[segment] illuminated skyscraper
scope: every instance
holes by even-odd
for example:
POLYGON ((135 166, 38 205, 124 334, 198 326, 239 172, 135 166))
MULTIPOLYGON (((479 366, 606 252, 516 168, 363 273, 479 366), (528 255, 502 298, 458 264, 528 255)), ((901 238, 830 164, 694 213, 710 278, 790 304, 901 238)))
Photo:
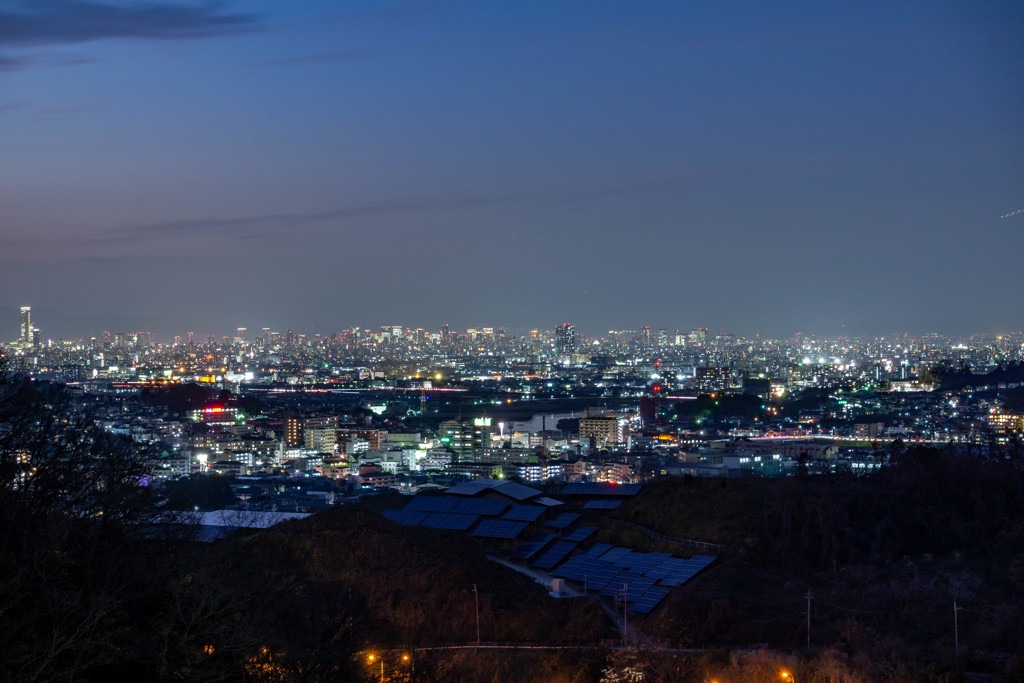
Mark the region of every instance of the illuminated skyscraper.
POLYGON ((32 325, 31 316, 31 306, 22 306, 20 310, 21 314, 20 339, 23 345, 30 346, 34 345, 35 337, 34 330, 32 325))
POLYGON ((570 357, 576 352, 576 335, 574 326, 568 323, 564 323, 555 329, 556 352, 559 357, 570 357))

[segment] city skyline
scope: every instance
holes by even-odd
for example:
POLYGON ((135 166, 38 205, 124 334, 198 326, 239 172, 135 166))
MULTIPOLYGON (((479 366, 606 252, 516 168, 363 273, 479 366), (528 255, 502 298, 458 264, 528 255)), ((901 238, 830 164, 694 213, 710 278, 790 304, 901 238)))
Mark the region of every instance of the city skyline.
POLYGON ((0 151, 0 314, 27 304, 52 323, 42 334, 72 334, 83 319, 125 329, 229 329, 249 323, 300 330, 319 320, 470 327, 496 320, 516 330, 571 320, 585 333, 678 320, 745 334, 938 332, 956 334, 1014 329, 1024 317, 1019 253, 1024 252, 1024 94, 1018 86, 1024 76, 1024 9, 1017 3, 955 5, 863 3, 847 7, 681 6, 676 3, 517 6, 312 2, 294 5, 248 0, 215 4, 18 2, 0 9, 0 151))
POLYGON ((121 318, 119 324, 103 325, 96 321, 90 322, 86 316, 70 316, 58 313, 56 328, 60 333, 51 333, 46 316, 54 314, 53 310, 43 309, 42 314, 47 329, 39 328, 40 312, 30 306, 22 306, 12 310, 0 305, 0 313, 8 323, 0 326, 13 331, 0 333, 0 343, 7 341, 23 341, 25 314, 29 311, 34 340, 41 344, 49 340, 82 340, 102 334, 122 334, 145 333, 153 342, 168 342, 192 333, 198 342, 209 337, 234 339, 237 330, 248 330, 248 340, 263 335, 265 330, 280 336, 289 331, 302 336, 332 336, 347 333, 357 329, 376 335, 387 328, 398 327, 406 334, 419 330, 435 333, 447 328, 455 335, 464 336, 473 332, 482 333, 486 338, 486 330, 500 331, 510 336, 525 337, 536 330, 556 340, 560 328, 567 325, 573 329, 576 336, 592 340, 606 339, 609 334, 632 334, 638 337, 645 328, 654 336, 661 332, 686 335, 704 329, 709 339, 719 335, 730 335, 742 339, 762 338, 780 340, 799 338, 885 338, 938 336, 943 337, 990 337, 1018 333, 1020 329, 1002 328, 955 333, 940 329, 897 330, 881 333, 871 333, 842 327, 827 332, 814 330, 794 330, 778 335, 768 335, 759 330, 711 328, 705 325, 680 323, 673 326, 642 324, 630 326, 619 325, 610 329, 596 330, 582 329, 571 320, 526 327, 514 327, 493 322, 464 326, 451 325, 447 321, 413 325, 394 320, 384 324, 315 323, 293 328, 261 325, 239 325, 232 327, 225 324, 208 328, 170 327, 166 320, 139 318, 157 325, 155 329, 140 325, 132 325, 130 317, 121 318))

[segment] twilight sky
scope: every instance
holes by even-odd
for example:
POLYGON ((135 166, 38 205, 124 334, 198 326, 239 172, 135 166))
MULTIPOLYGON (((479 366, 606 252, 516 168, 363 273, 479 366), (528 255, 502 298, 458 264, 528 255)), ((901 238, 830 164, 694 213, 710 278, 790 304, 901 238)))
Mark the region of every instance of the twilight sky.
POLYGON ((351 325, 551 327, 567 319, 591 335, 615 328, 709 328, 743 334, 941 332, 994 332, 1024 328, 1024 211, 1024 173, 1024 2, 803 2, 403 2, 231 0, 219 3, 7 0, 0 14, 0 339, 17 336, 17 306, 31 304, 44 336, 76 337, 102 328, 224 334, 239 325, 334 332, 351 325))

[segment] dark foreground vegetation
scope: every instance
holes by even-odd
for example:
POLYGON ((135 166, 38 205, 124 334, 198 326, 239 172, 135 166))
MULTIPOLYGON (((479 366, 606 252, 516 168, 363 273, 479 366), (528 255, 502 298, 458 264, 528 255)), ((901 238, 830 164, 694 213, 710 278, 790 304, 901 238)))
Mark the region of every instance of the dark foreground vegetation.
POLYGON ((895 445, 890 449, 891 465, 869 476, 799 476, 782 479, 706 480, 670 478, 647 484, 641 496, 623 506, 616 516, 668 535, 722 543, 730 548, 713 568, 674 594, 641 625, 649 634, 689 647, 740 647, 756 642, 795 651, 807 646, 807 592, 811 592, 811 649, 830 652, 856 680, 956 680, 962 670, 989 674, 995 679, 1021 680, 1024 637, 1024 468, 1015 447, 999 448, 966 457, 939 449, 895 445), (958 610, 954 633, 954 601, 958 610))
MULTIPOLYGON (((364 507, 339 508, 263 531, 241 532, 215 543, 194 543, 166 525, 168 510, 155 507, 151 490, 139 484, 145 457, 125 442, 96 430, 62 391, 0 374, 0 681, 274 681, 381 680, 430 681, 767 681, 789 670, 797 681, 1021 680, 1024 629, 1024 479, 1018 453, 996 449, 966 458, 937 450, 893 447, 891 466, 871 476, 802 476, 771 480, 702 480, 667 478, 650 484, 615 515, 668 535, 724 543, 729 549, 714 566, 671 594, 650 616, 630 618, 647 643, 635 649, 607 649, 619 632, 596 603, 585 598, 553 600, 533 581, 486 559, 476 540, 463 534, 398 527, 364 507), (587 648, 518 651, 414 649, 477 640, 474 584, 479 592, 480 638, 485 642, 512 641, 587 648), (811 645, 807 648, 806 591, 811 590, 811 645), (959 657, 953 639, 953 602, 958 604, 959 657)), ((606 525, 599 536, 641 549, 655 542, 631 528, 606 525)))

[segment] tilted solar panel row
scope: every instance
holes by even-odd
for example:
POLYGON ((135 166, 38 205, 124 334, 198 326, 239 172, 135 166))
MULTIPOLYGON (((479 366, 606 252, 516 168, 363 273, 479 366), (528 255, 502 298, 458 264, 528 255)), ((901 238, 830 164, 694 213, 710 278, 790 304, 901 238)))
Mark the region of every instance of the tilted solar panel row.
POLYGON ((629 569, 623 570, 613 577, 601 592, 602 595, 615 596, 629 601, 645 592, 654 585, 654 580, 638 572, 629 569))
POLYGON ((555 534, 543 534, 532 537, 529 541, 522 543, 516 551, 511 557, 515 559, 528 559, 532 557, 548 543, 555 538, 555 534))
POLYGON ((460 501, 457 499, 440 497, 436 496, 415 496, 404 508, 407 511, 446 512, 450 512, 456 505, 460 501))
POLYGON ((419 526, 442 529, 461 530, 468 530, 479 519, 479 515, 468 515, 452 513, 429 513, 419 526))
POLYGON ((472 530, 471 535, 480 537, 501 538, 506 538, 510 539, 518 537, 521 532, 528 526, 528 522, 498 519, 484 519, 472 530))
POLYGON ((611 547, 604 544, 596 544, 587 552, 572 559, 553 572, 554 575, 581 582, 588 576, 588 589, 602 591, 604 595, 614 596, 616 591, 622 589, 622 583, 628 583, 627 592, 639 590, 644 591, 658 583, 664 586, 680 586, 716 559, 709 556, 696 556, 690 559, 675 558, 667 553, 639 553, 627 548, 611 547), (597 579, 591 581, 589 577, 597 579))
POLYGON ((669 594, 670 589, 660 586, 653 586, 636 600, 629 605, 630 611, 647 614, 669 594))
POLYGON ((517 520, 531 522, 535 521, 544 513, 545 508, 533 505, 528 505, 514 504, 502 515, 502 519, 517 520))
POLYGON ((583 556, 597 558, 613 548, 612 544, 596 543, 583 554, 583 556))
POLYGON ((597 527, 581 526, 571 532, 562 538, 567 541, 581 542, 587 539, 591 535, 597 531, 597 527))
POLYGON ((509 503, 500 500, 482 499, 469 499, 460 501, 450 512, 465 514, 472 514, 497 517, 509 507, 509 503))
POLYGON ((563 541, 559 541, 541 555, 532 565, 538 568, 545 569, 553 568, 570 552, 576 547, 575 543, 563 541))
POLYGON ((576 513, 563 513, 546 522, 545 525, 557 528, 563 529, 568 527, 580 517, 580 515, 576 513))
POLYGON ((424 519, 428 513, 423 511, 395 510, 386 510, 381 513, 385 518, 396 523, 412 526, 418 526, 424 519))

